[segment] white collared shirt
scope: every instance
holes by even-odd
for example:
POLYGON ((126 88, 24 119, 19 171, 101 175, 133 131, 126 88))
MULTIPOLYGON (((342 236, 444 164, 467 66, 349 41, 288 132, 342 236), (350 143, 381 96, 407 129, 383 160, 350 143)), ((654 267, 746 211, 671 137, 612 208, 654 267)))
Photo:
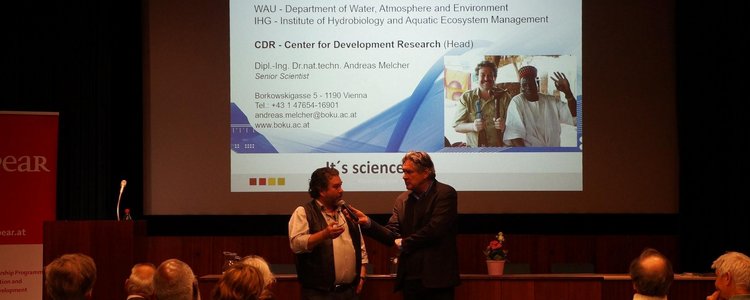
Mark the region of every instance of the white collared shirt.
POLYGON ((636 293, 633 297, 633 300, 667 300, 667 296, 662 297, 654 296, 647 296, 636 293))

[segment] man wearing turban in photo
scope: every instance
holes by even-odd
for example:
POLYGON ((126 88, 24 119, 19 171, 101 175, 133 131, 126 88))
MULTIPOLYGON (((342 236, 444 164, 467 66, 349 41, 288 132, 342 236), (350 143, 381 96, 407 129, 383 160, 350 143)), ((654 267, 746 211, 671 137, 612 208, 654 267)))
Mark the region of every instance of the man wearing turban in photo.
POLYGON ((537 69, 532 66, 525 66, 519 69, 520 87, 521 93, 512 98, 508 107, 506 125, 504 136, 505 143, 515 147, 560 147, 561 124, 576 125, 576 114, 577 102, 572 93, 567 77, 562 72, 554 72, 553 79, 556 89, 565 94, 567 102, 550 95, 539 93, 539 85, 537 77, 537 69))

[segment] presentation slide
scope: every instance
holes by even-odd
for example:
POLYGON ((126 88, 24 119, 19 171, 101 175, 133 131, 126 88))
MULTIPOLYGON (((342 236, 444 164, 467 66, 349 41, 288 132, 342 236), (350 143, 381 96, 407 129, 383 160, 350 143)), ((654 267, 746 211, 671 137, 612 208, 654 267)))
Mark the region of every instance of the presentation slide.
POLYGON ((435 163, 437 179, 458 189, 460 214, 585 214, 674 213, 678 211, 678 165, 676 111, 674 2, 594 0, 532 1, 362 1, 162 0, 144 2, 144 213, 150 215, 288 215, 308 199, 309 176, 318 167, 333 166, 341 172, 346 202, 371 214, 391 214, 394 199, 406 189, 402 180, 401 159, 408 150, 428 151, 435 163), (546 114, 530 130, 547 130, 543 146, 511 147, 506 131, 495 130, 494 120, 500 118, 508 128, 519 116, 512 98, 523 96, 520 74, 524 74, 523 82, 538 85, 539 95, 571 118, 546 114), (492 90, 493 100, 475 108, 481 88, 492 90), (486 68, 475 70, 484 60, 493 63, 498 69, 491 83, 486 68), (463 127, 480 118, 486 131, 484 135, 463 127), (528 71, 530 65, 537 70, 534 78, 528 71), (548 124, 560 117, 559 127, 548 124))
MULTIPOLYGON (((344 0, 322 1, 269 1, 229 0, 230 140, 231 192, 305 192, 311 171, 322 166, 336 167, 343 175, 347 191, 403 191, 400 163, 405 151, 428 151, 438 167, 441 181, 448 182, 460 191, 583 191, 583 102, 582 0, 536 1, 358 1, 344 0), (520 96, 519 69, 530 65, 537 69, 536 81, 540 93, 548 95, 567 108, 566 95, 557 89, 555 81, 564 75, 578 105, 571 122, 549 121, 550 115, 540 113, 526 131, 541 131, 547 145, 531 147, 510 147, 508 143, 492 146, 473 146, 468 134, 454 128, 463 112, 482 110, 462 104, 461 96, 478 89, 481 83, 476 68, 481 61, 490 61, 497 66, 494 91, 511 99, 520 96)), ((505 123, 512 113, 507 106, 495 104, 496 114, 481 116, 486 123, 496 118, 505 123)), ((533 109, 544 110, 547 102, 540 101, 533 109)), ((487 133, 498 134, 495 140, 508 140, 499 131, 487 133)), ((529 119, 522 109, 520 118, 529 119)))

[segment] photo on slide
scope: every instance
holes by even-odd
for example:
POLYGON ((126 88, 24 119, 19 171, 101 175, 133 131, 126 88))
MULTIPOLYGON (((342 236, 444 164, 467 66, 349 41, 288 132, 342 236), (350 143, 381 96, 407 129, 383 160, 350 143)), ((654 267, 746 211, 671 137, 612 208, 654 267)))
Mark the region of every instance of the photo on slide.
POLYGON ((582 132, 579 120, 582 116, 580 106, 582 97, 575 56, 570 55, 462 55, 444 57, 444 115, 445 151, 458 152, 540 151, 582 151, 582 132), (536 73, 534 83, 542 100, 549 99, 553 101, 527 101, 522 92, 519 70, 527 66, 535 67, 536 73), (567 81, 576 103, 576 111, 570 111, 566 95, 556 88, 555 79, 563 78, 567 81), (523 140, 527 149, 521 149, 510 141, 515 138, 523 140), (490 83, 484 82, 493 79, 489 74, 494 75, 494 82, 490 83), (481 131, 475 124, 483 124, 481 131), (478 118, 482 123, 475 123, 478 118), (481 73, 488 73, 483 77, 481 73))

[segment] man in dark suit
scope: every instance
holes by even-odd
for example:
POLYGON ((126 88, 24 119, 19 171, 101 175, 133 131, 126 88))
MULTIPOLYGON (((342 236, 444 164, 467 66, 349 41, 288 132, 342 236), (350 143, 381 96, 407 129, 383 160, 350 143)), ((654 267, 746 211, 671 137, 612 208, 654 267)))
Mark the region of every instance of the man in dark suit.
POLYGON ((398 196, 395 202, 392 215, 385 227, 373 222, 359 210, 352 209, 363 228, 363 233, 387 244, 396 244, 400 250, 395 290, 401 290, 406 300, 415 299, 454 299, 454 289, 460 282, 459 276, 456 239, 457 233, 457 194, 454 188, 437 181, 433 162, 427 152, 413 152, 406 153, 402 160, 403 178, 407 191, 398 196), (392 239, 385 238, 390 235, 392 239))

